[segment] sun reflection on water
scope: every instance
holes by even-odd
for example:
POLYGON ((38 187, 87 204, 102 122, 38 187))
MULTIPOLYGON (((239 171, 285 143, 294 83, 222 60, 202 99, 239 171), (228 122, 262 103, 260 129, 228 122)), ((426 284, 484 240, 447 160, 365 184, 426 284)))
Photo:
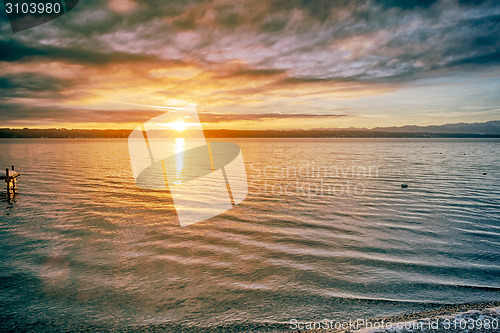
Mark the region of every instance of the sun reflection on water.
POLYGON ((184 138, 176 138, 175 148, 176 156, 176 172, 175 177, 176 179, 174 183, 176 184, 181 183, 181 172, 183 168, 184 150, 184 138))

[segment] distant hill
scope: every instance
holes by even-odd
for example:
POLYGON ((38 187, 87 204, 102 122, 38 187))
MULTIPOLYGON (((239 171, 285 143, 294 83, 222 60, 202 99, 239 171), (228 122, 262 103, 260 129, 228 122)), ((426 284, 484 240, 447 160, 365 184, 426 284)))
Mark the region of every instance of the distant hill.
MULTIPOLYGON (((420 126, 410 125, 399 127, 379 127, 372 129, 364 129, 354 128, 298 130, 205 130, 204 133, 207 138, 266 138, 307 137, 326 138, 333 137, 356 138, 500 138, 500 121, 490 121, 483 123, 473 123, 469 124, 465 123, 427 126, 420 126)), ((0 128, 0 138, 127 138, 132 130, 107 130, 57 129, 31 129, 27 128, 21 129, 0 128)))
POLYGON ((499 120, 495 121, 490 121, 483 123, 461 123, 440 125, 422 126, 410 125, 399 127, 378 127, 371 130, 373 131, 389 132, 424 133, 458 133, 479 134, 483 134, 500 135, 500 121, 499 120))

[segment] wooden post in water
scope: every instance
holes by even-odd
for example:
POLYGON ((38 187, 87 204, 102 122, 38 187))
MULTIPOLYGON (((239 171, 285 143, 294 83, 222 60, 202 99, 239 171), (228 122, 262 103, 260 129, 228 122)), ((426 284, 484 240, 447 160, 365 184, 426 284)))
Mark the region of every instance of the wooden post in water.
POLYGON ((6 174, 5 179, 7 191, 7 196, 10 197, 10 181, 9 170, 10 169, 6 168, 6 174))
MULTIPOLYGON (((12 181, 13 191, 14 194, 17 193, 17 177, 13 177, 12 181)), ((11 171, 12 169, 13 173, 17 173, 15 171, 15 166, 13 165, 11 165, 11 171)))

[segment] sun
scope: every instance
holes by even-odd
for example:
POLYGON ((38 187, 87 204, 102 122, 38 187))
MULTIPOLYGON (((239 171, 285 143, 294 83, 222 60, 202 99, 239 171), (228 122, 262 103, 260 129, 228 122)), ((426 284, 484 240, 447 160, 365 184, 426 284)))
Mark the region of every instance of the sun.
POLYGON ((171 123, 171 127, 175 130, 181 132, 179 131, 184 131, 186 128, 186 123, 185 123, 181 120, 176 121, 171 123))

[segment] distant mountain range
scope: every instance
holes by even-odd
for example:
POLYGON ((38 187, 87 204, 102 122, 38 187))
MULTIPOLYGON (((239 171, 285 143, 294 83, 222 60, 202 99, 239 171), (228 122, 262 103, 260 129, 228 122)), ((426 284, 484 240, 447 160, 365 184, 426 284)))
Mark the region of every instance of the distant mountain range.
POLYGON ((487 134, 500 135, 500 120, 495 121, 490 121, 483 123, 462 123, 439 125, 423 126, 409 125, 398 127, 379 127, 372 129, 372 131, 391 132, 421 133, 457 133, 480 134, 487 134))
MULTIPOLYGON (((379 127, 371 129, 355 128, 322 129, 300 130, 204 130, 206 138, 253 138, 257 137, 266 138, 307 137, 341 137, 352 138, 356 137, 365 138, 478 138, 500 138, 500 121, 490 121, 483 123, 464 123, 440 125, 424 126, 409 125, 400 127, 379 127)), ((0 138, 127 138, 132 130, 110 130, 54 129, 31 129, 27 128, 21 129, 0 128, 0 138)))

